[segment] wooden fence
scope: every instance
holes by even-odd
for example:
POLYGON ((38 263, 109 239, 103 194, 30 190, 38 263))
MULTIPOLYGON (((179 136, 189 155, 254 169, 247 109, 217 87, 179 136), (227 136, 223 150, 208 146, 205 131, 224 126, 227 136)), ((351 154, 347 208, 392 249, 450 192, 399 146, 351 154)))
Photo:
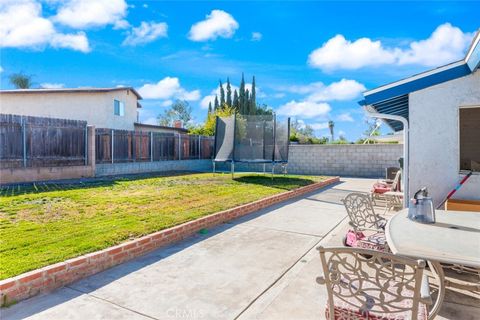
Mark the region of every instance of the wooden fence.
POLYGON ((195 159, 211 159, 213 150, 213 138, 204 136, 180 134, 152 132, 117 130, 102 128, 96 130, 96 163, 119 163, 124 162, 147 161, 182 160, 195 159))
POLYGON ((36 117, 0 114, 0 168, 40 167, 80 165, 85 164, 87 160, 86 131, 87 122, 83 121, 36 117))
MULTIPOLYGON (((87 121, 82 121, 48 118, 0 114, 0 169, 11 168, 68 166, 83 165, 87 163, 87 121)), ((96 163, 114 163, 144 161, 186 160, 191 159, 211 159, 213 150, 213 138, 195 135, 104 129, 100 128, 95 130, 95 141, 96 163)))

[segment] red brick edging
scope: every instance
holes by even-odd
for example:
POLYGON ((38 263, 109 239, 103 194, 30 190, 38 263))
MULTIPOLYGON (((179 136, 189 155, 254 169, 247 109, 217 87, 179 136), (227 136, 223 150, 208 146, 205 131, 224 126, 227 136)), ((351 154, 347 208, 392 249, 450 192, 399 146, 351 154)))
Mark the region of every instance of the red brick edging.
POLYGON ((141 237, 103 250, 84 255, 22 274, 17 276, 0 281, 0 306, 8 305, 15 302, 26 299, 40 293, 48 292, 132 259, 136 258, 153 250, 188 237, 205 228, 210 228, 225 222, 254 212, 258 210, 313 191, 339 181, 339 177, 334 177, 323 181, 278 194, 250 203, 216 213, 141 237))

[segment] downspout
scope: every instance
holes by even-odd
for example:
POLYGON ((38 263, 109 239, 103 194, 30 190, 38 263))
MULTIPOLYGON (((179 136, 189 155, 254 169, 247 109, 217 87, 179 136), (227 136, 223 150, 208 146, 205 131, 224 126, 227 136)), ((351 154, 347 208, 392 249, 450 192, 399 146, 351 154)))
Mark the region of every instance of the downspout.
POLYGON ((365 106, 364 109, 367 115, 370 117, 382 119, 394 120, 402 122, 403 126, 404 143, 403 150, 403 158, 404 158, 402 179, 404 183, 403 192, 404 190, 403 202, 404 208, 408 208, 409 200, 408 201, 409 195, 409 135, 409 127, 407 119, 401 116, 388 114, 384 114, 371 111, 373 108, 370 106, 365 106))

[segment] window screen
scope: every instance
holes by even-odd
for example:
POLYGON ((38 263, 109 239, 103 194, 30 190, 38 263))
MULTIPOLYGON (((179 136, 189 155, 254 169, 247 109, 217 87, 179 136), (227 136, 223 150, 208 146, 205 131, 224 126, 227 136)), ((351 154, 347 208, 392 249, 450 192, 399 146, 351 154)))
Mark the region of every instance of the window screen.
POLYGON ((123 116, 124 116, 124 103, 118 100, 114 100, 114 115, 123 116))
POLYGON ((479 107, 461 108, 459 110, 460 142, 460 170, 466 170, 480 172, 480 106, 479 107))

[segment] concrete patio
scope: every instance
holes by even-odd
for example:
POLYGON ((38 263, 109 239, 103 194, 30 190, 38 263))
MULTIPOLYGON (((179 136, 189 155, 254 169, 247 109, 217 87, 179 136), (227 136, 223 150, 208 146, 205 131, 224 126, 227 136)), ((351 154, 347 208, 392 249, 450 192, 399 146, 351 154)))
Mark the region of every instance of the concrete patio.
MULTIPOLYGON (((39 296, 0 310, 1 319, 172 319, 323 319, 326 294, 325 288, 315 283, 315 278, 321 273, 320 262, 315 247, 319 245, 339 245, 347 227, 346 213, 340 200, 351 191, 367 191, 375 180, 369 179, 344 178, 336 185, 323 189, 308 196, 284 203, 220 226, 203 235, 199 234, 175 245, 157 250, 143 257, 105 271, 47 295, 39 296)), ((448 292, 444 306, 437 319, 480 319, 479 301, 459 293, 448 292)))

